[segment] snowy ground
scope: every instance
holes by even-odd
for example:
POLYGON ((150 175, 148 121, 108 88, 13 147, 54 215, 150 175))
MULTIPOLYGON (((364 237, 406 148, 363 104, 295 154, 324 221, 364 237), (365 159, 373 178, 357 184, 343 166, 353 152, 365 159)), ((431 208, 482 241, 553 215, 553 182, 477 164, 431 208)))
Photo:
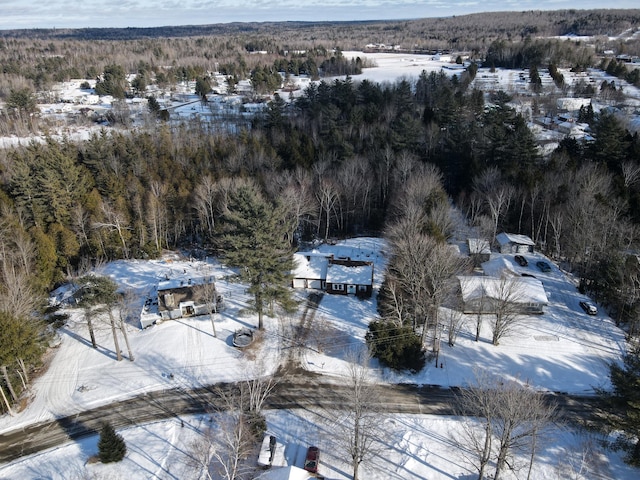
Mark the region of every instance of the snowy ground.
MULTIPOLYGON (((186 416, 180 420, 174 419, 121 430, 129 451, 121 463, 104 465, 87 461, 97 452, 97 435, 16 461, 0 469, 0 479, 15 480, 42 478, 50 480, 111 479, 136 479, 140 478, 170 480, 196 478, 193 453, 195 443, 202 440, 201 432, 217 425, 207 416, 186 416)), ((385 434, 384 441, 378 444, 379 452, 360 466, 360 477, 372 480, 400 480, 413 479, 434 480, 474 480, 477 475, 463 441, 465 422, 474 422, 451 417, 401 414, 379 419, 385 434)), ((637 478, 638 473, 624 464, 618 454, 604 451, 601 445, 603 439, 590 433, 558 427, 550 431, 544 446, 540 447, 531 478, 535 480, 595 479, 630 480, 637 478)), ((267 412, 268 433, 276 436, 281 446, 277 456, 287 465, 302 467, 307 447, 312 444, 318 446, 321 452, 320 473, 327 479, 342 480, 351 478, 349 461, 336 443, 326 412, 294 410, 267 412)), ((526 478, 526 455, 520 455, 516 461, 517 473, 507 473, 506 479, 526 478)), ((252 479, 263 473, 256 467, 252 479)))
MULTIPOLYGON (((125 360, 116 362, 110 330, 103 320, 98 331, 99 350, 91 348, 81 311, 71 310, 71 319, 60 332, 61 343, 54 353, 49 369, 34 383, 32 403, 18 415, 0 417, 0 433, 35 422, 66 415, 140 393, 182 385, 191 386, 240 379, 248 372, 271 372, 277 367, 283 342, 281 326, 295 318, 266 318, 263 339, 246 353, 231 347, 231 335, 240 327, 256 327, 256 315, 243 313, 248 299, 243 285, 226 281, 230 271, 214 261, 194 261, 174 256, 158 261, 116 261, 101 268, 102 273, 112 276, 123 289, 132 289, 137 295, 140 312, 144 301, 159 280, 214 275, 227 307, 216 319, 217 338, 213 337, 208 316, 162 322, 142 331, 134 320, 127 326, 136 362, 129 362, 122 342, 125 360)), ((372 374, 378 381, 452 385, 463 385, 473 380, 474 370, 478 368, 517 379, 544 390, 590 394, 595 386, 607 386, 607 362, 619 358, 624 346, 623 335, 606 315, 588 316, 577 305, 582 297, 568 277, 554 266, 549 273, 538 272, 535 266, 536 256, 529 256, 530 267, 513 266, 515 270, 531 272, 542 281, 551 303, 543 315, 528 318, 525 324, 497 347, 490 344, 488 317, 480 343, 472 340, 473 317, 452 349, 442 342, 441 369, 431 363, 417 375, 398 374, 374 365, 372 374)), ((97 438, 79 441, 0 467, 0 479, 61 478, 187 478, 187 452, 205 418, 185 416, 186 427, 179 427, 175 419, 122 430, 131 451, 124 462, 115 466, 84 465, 96 451, 97 438)), ((462 425, 459 419, 445 417, 394 415, 384 419, 386 433, 380 456, 362 466, 365 479, 422 478, 426 479, 473 478, 473 469, 454 440, 462 425)), ((305 368, 338 377, 345 371, 347 347, 362 345, 368 322, 376 316, 376 301, 325 294, 314 321, 322 335, 312 336, 304 356, 305 368)), ((637 478, 638 472, 623 465, 618 455, 603 450, 598 440, 586 433, 559 429, 541 454, 535 478, 584 478, 623 479, 637 478), (584 448, 592 449, 589 466, 580 462, 584 448), (573 477, 566 472, 582 468, 584 473, 573 477)), ((268 428, 285 446, 286 463, 301 466, 306 446, 317 443, 324 452, 321 472, 328 478, 350 478, 347 460, 333 443, 331 425, 316 411, 267 412, 268 428)), ((384 244, 380 239, 363 238, 318 248, 336 255, 366 258, 375 262, 375 284, 379 287, 385 263, 384 244)))

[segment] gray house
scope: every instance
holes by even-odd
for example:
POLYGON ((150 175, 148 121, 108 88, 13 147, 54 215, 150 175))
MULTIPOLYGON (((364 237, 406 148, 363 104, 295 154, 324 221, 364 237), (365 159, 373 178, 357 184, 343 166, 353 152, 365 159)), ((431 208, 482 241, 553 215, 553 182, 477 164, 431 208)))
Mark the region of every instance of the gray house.
MULTIPOLYGON (((159 283, 157 288, 158 298, 158 312, 163 320, 202 315, 209 313, 206 301, 200 298, 197 291, 198 287, 204 285, 211 285, 215 291, 214 277, 201 277, 199 278, 188 278, 164 281, 159 283)), ((216 299, 216 306, 222 302, 222 297, 215 293, 216 299)))
POLYGON ((548 298, 540 280, 528 277, 506 277, 500 278, 481 276, 462 276, 458 278, 460 285, 460 292, 463 304, 463 312, 468 314, 475 313, 491 314, 496 312, 496 305, 507 302, 513 305, 521 314, 543 314, 543 309, 548 303, 548 298))
POLYGON ((525 235, 506 233, 501 233, 496 236, 496 240, 500 253, 508 254, 529 253, 533 253, 535 244, 529 237, 525 235))

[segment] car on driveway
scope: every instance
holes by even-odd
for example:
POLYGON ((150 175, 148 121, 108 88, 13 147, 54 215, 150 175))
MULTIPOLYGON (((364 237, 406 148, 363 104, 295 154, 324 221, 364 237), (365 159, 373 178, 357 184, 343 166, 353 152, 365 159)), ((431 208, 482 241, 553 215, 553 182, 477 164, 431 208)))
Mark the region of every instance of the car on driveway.
POLYGON ((552 270, 551 269, 550 265, 546 262, 542 261, 538 261, 536 264, 536 265, 540 271, 545 272, 549 272, 552 270))
POLYGON ((520 255, 515 255, 514 259, 520 266, 524 267, 528 266, 528 262, 526 258, 524 256, 520 255))
POLYGON ((315 446, 310 446, 307 451, 307 452, 304 464, 304 470, 313 473, 317 473, 319 464, 319 448, 315 446))
POLYGON ((597 315, 598 311, 597 312, 597 308, 593 303, 586 301, 580 301, 579 304, 580 306, 587 314, 592 315, 597 315))

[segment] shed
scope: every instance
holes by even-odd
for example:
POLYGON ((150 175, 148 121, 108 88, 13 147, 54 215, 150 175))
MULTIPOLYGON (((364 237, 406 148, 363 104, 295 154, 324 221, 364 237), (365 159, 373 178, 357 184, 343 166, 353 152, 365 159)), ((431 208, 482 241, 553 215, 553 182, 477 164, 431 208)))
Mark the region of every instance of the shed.
POLYGON ((496 241, 499 247, 500 253, 533 253, 535 244, 528 236, 524 235, 508 233, 501 233, 496 236, 496 241))

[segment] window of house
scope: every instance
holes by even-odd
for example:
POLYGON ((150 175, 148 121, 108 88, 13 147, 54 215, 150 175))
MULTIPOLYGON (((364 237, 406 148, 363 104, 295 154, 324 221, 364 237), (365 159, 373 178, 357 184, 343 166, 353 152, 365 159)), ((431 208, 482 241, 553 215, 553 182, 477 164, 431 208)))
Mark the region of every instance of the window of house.
POLYGON ((344 289, 344 284, 332 284, 332 289, 338 291, 343 291, 344 289))
POLYGON ((365 285, 359 285, 358 287, 358 291, 361 292, 366 292, 367 290, 367 286, 365 285))

